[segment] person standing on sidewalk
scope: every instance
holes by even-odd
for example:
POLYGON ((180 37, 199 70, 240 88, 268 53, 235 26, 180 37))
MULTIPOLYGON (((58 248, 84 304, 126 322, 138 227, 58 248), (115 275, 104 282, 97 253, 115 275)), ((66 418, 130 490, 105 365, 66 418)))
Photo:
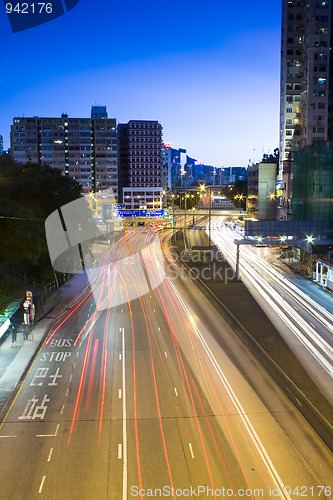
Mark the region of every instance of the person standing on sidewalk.
POLYGON ((11 331, 12 329, 11 338, 11 345, 12 349, 13 347, 17 347, 17 334, 16 329, 13 324, 12 326, 11 324, 11 331))

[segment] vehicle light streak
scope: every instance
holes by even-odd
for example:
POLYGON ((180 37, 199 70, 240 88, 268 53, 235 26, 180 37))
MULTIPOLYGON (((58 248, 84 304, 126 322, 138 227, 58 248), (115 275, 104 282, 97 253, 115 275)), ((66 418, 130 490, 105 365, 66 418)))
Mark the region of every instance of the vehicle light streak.
MULTIPOLYGON (((320 364, 330 376, 333 376, 333 349, 315 330, 312 326, 307 323, 297 311, 289 305, 286 301, 258 272, 242 258, 240 266, 244 275, 248 279, 284 322, 292 331, 304 346, 320 364)), ((227 243, 227 239, 223 238, 219 231, 214 231, 212 238, 215 242, 226 255, 229 263, 235 265, 235 253, 231 246, 235 247, 234 243, 227 243)), ((259 266, 266 272, 270 271, 270 276, 273 277, 273 272, 267 264, 264 266, 258 260, 253 263, 259 266)), ((313 308, 300 301, 296 296, 292 297, 307 309, 310 314, 314 313, 313 308)), ((322 324, 326 324, 329 331, 333 331, 331 325, 327 322, 325 318, 321 318, 322 324)), ((284 286, 284 290, 291 295, 293 293, 284 286)), ((212 226, 216 229, 216 221, 214 221, 215 226, 212 226)), ((281 278, 278 283, 281 287, 281 278)), ((248 257, 249 252, 244 251, 248 257)), ((275 280, 277 274, 275 270, 275 276, 275 280)), ((224 237, 226 231, 223 231, 224 237)))
MULTIPOLYGON (((196 330, 201 343, 217 374, 219 378, 226 390, 235 408, 242 420, 243 424, 266 468, 275 484, 280 490, 280 498, 291 500, 291 497, 285 493, 285 486, 282 481, 260 439, 252 425, 246 413, 233 390, 205 340, 197 326, 193 326, 196 330)), ((171 284, 188 317, 190 317, 190 313, 185 303, 172 283, 171 284)))

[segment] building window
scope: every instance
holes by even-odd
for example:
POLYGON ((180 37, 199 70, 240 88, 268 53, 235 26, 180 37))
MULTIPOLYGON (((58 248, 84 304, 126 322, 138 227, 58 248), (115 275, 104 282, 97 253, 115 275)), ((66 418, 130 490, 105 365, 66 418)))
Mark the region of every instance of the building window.
POLYGON ((318 78, 314 78, 314 84, 318 84, 320 86, 326 86, 327 82, 327 78, 320 77, 318 78))
POLYGON ((286 130, 286 136, 291 136, 292 134, 292 130, 286 130))

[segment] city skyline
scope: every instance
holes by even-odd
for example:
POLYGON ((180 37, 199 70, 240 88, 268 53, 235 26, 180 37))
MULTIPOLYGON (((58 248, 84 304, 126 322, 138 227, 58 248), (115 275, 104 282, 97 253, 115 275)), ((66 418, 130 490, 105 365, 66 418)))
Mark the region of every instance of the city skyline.
POLYGON ((98 13, 91 12, 87 1, 82 0, 72 12, 43 26, 12 35, 4 12, 0 13, 1 35, 4 48, 4 60, 1 81, 1 109, 0 132, 4 137, 4 147, 8 149, 10 125, 14 116, 59 116, 66 111, 71 118, 89 116, 91 104, 107 105, 109 115, 124 123, 132 119, 157 120, 163 125, 163 139, 174 147, 185 147, 190 155, 201 162, 218 166, 246 166, 249 159, 260 161, 263 152, 271 152, 278 146, 279 128, 280 14, 281 8, 280 1, 273 2, 268 6, 263 1, 250 6, 243 2, 238 3, 236 22, 229 23, 233 10, 214 1, 209 8, 184 2, 179 6, 172 2, 166 9, 149 2, 140 10, 131 3, 124 25, 125 7, 118 5, 111 6, 102 1, 98 13), (24 56, 23 45, 32 51, 32 46, 38 48, 36 62, 24 56), (89 28, 89 37, 82 36, 89 28), (111 21, 102 22, 105 17, 111 21))

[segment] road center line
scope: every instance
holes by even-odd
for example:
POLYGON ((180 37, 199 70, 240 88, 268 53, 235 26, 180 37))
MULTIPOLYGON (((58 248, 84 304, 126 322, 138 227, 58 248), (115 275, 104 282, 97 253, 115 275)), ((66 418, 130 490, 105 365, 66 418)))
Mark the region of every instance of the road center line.
POLYGON ((69 380, 71 384, 73 376, 71 373, 70 380, 69 380))
POLYGON ((123 500, 127 500, 127 438, 126 405, 126 391, 125 368, 125 341, 124 328, 122 328, 122 366, 123 388, 123 500))
POLYGON ((121 459, 122 457, 122 444, 118 444, 118 459, 121 459))
POLYGON ((66 393, 66 397, 68 397, 69 389, 70 388, 67 388, 66 393))
POLYGON ((53 450, 53 448, 51 448, 49 454, 47 461, 48 462, 50 462, 52 456, 53 450))
POLYGON ((61 409, 60 415, 62 415, 64 411, 65 405, 63 405, 61 409))
POLYGON ((166 359, 168 356, 166 351, 165 354, 166 359))
POLYGON ((120 352, 119 356, 119 360, 123 359, 122 358, 122 354, 120 352))
POLYGON ((177 397, 178 397, 178 394, 177 389, 175 386, 174 390, 177 397))
POLYGON ((192 445, 193 444, 189 443, 189 447, 192 459, 193 458, 195 458, 193 450, 192 445))
POLYGON ((16 438, 16 435, 7 435, 5 436, 0 436, 0 438, 16 438))
POLYGON ((121 399, 122 395, 122 391, 123 390, 119 389, 118 398, 121 399))
POLYGON ((46 478, 46 476, 43 476, 39 489, 39 491, 37 492, 41 493, 43 488, 44 482, 46 478))
POLYGON ((161 331, 160 327, 158 327, 158 330, 161 331))

